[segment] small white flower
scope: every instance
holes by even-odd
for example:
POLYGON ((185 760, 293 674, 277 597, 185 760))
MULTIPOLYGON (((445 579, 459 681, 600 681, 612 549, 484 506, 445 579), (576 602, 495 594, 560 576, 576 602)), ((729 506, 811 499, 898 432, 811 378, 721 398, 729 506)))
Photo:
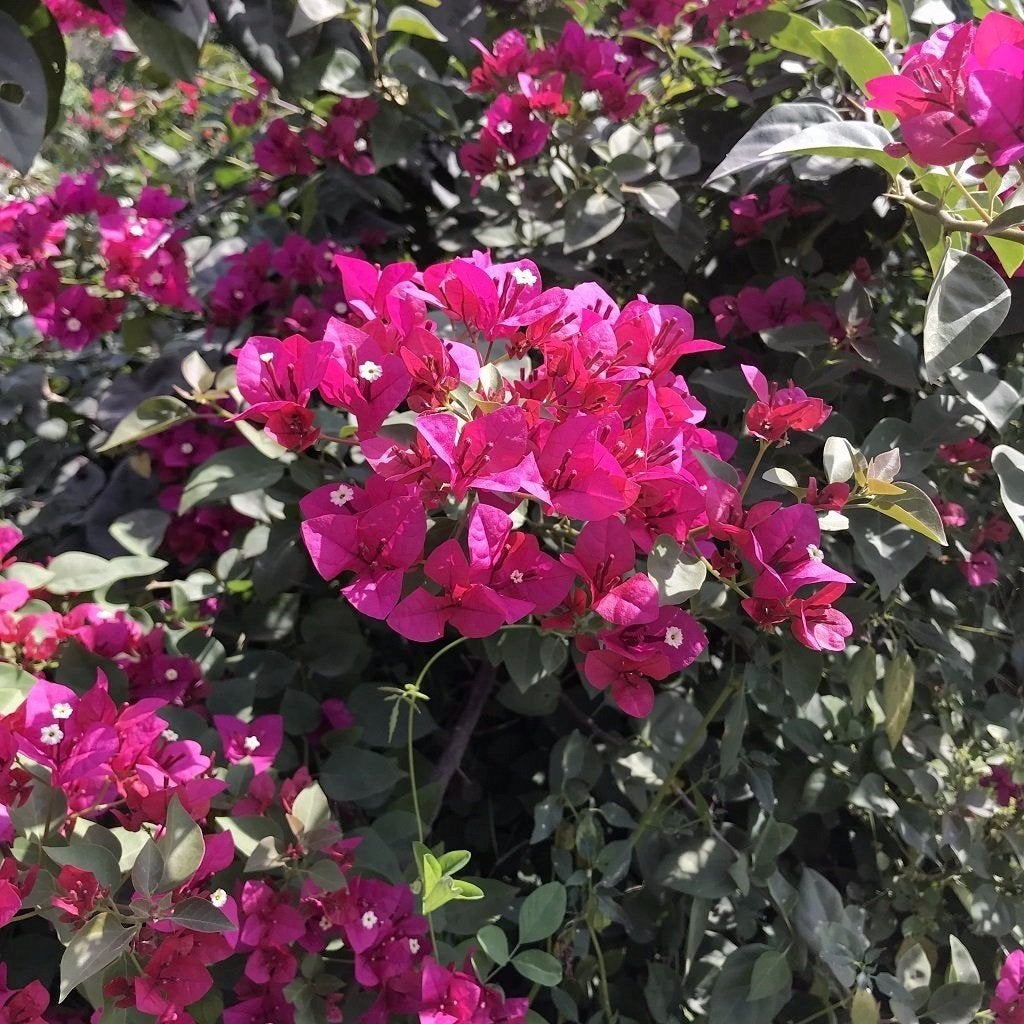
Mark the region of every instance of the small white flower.
POLYGON ((179 734, 171 728, 168 728, 162 731, 161 735, 164 740, 168 742, 176 742, 179 738, 179 734))
POLYGON ((260 361, 266 364, 268 364, 273 361, 274 357, 273 352, 263 352, 259 357, 260 361))
POLYGON ((821 548, 814 544, 809 544, 806 549, 808 557, 814 561, 821 562, 824 560, 824 553, 821 548))
POLYGON ((329 492, 329 497, 332 504, 338 507, 342 507, 348 503, 354 496, 354 489, 345 483, 339 483, 336 489, 329 492))
POLYGON ((69 332, 79 332, 82 328, 82 324, 80 320, 74 317, 67 319, 65 326, 69 332))
POLYGON ((182 454, 188 455, 194 453, 194 445, 189 442, 185 442, 180 445, 180 449, 179 449, 182 454))
POLYGON ((644 449, 638 447, 634 451, 633 455, 637 458, 646 458, 646 453, 644 449))
POLYGON ((318 924, 320 930, 325 931, 329 930, 332 926, 332 923, 328 917, 323 916, 319 919, 318 924))
POLYGON ((580 103, 581 109, 587 112, 594 112, 602 108, 602 99, 600 93, 595 90, 588 90, 583 93, 580 98, 580 103))
POLYGON ((513 570, 510 574, 510 579, 512 583, 517 584, 521 584, 524 580, 524 574, 519 570, 513 570))
POLYGON ((664 641, 666 644, 675 649, 679 648, 683 642, 683 634, 680 628, 676 626, 671 626, 666 629, 664 641))
POLYGON ((630 59, 628 55, 620 51, 614 55, 615 62, 620 63, 626 63, 630 59))
POLYGON ((527 268, 517 267, 512 270, 513 278, 516 284, 527 286, 531 286, 537 283, 537 276, 527 268))
POLYGON ((368 146, 367 141, 361 138, 357 138, 353 143, 353 149, 357 152, 363 152, 367 150, 368 146))
POLYGON ((144 229, 142 225, 134 222, 128 229, 129 234, 134 237, 140 237, 144 235, 144 229))
POLYGON ((210 894, 210 903, 217 908, 223 907, 227 901, 227 894, 223 888, 219 888, 210 894))
POLYGON ((253 753, 260 748, 261 744, 260 740, 255 736, 250 735, 245 737, 242 745, 244 750, 248 753, 253 753))
POLYGON ((155 271, 148 276, 147 281, 148 285, 154 287, 158 287, 164 284, 166 280, 164 274, 159 271, 155 271))
POLYGON ((369 930, 375 927, 378 923, 378 919, 376 915, 372 910, 368 910, 361 916, 361 922, 364 928, 369 930))
POLYGON ((43 727, 40 731, 40 742, 48 746, 56 746, 64 739, 64 731, 56 723, 43 727))
POLYGON ((52 706, 51 711, 53 718, 59 720, 65 720, 71 717, 73 713, 73 708, 71 704, 67 702, 58 702, 52 706))
POLYGON ((167 682, 173 682, 177 680, 179 675, 176 669, 170 668, 165 671, 164 676, 164 680, 167 682))
POLYGON ((343 301, 340 301, 335 304, 334 308, 334 312, 339 315, 343 315, 347 313, 349 308, 347 304, 343 301))
POLYGON ((375 382, 381 379, 383 375, 383 368, 377 363, 367 360, 358 366, 358 374, 361 379, 368 382, 375 382))
POLYGON ((421 947, 419 940, 414 937, 413 938, 409 938, 408 943, 410 952, 414 955, 418 953, 421 947))
POLYGON ((246 296, 245 290, 237 289, 232 293, 234 299, 238 301, 243 300, 246 296))
POLYGON ((508 135, 512 133, 514 129, 513 124, 507 120, 502 120, 495 126, 498 133, 502 135, 508 135))

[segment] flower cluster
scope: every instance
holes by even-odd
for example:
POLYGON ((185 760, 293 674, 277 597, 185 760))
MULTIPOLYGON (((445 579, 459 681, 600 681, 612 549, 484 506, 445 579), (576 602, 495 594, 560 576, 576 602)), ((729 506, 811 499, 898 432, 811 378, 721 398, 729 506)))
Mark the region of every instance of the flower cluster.
MULTIPOLYGON (((369 123, 378 111, 375 100, 341 98, 332 108, 325 122, 296 131, 284 117, 271 120, 254 147, 254 159, 258 168, 275 177, 310 174, 319 166, 339 165, 359 175, 368 175, 374 172, 368 132, 369 123)), ((233 120, 248 122, 251 112, 248 107, 235 107, 232 113, 233 120)))
POLYGON ((62 33, 67 33, 94 28, 105 35, 113 35, 125 17, 125 7, 124 0, 99 0, 95 3, 88 4, 78 0, 44 0, 45 6, 49 9, 62 33))
MULTIPOLYGON (((165 719, 167 699, 150 695, 116 705, 102 673, 84 694, 38 677, 22 704, 0 720, 0 840, 7 848, 23 834, 13 812, 25 805, 38 785, 60 792, 65 810, 45 823, 49 843, 65 844, 55 869, 5 854, 0 862, 0 926, 10 923, 24 906, 38 906, 66 944, 81 930, 103 922, 104 934, 122 936, 121 970, 108 973, 103 994, 114 1005, 177 1024, 192 1022, 188 1009, 214 988, 211 966, 234 958, 234 1003, 223 1011, 227 1024, 272 1020, 290 1024, 295 1018, 294 1000, 285 993, 299 976, 299 955, 317 956, 343 945, 355 956, 350 985, 376 994, 362 1021, 383 1024, 394 1014, 418 1014, 423 1023, 507 1024, 525 1019, 526 999, 505 999, 501 991, 432 958, 426 918, 417 913, 410 888, 352 874, 352 853, 360 840, 344 838, 332 821, 300 819, 319 792, 305 768, 277 782, 270 770, 283 743, 283 721, 278 714, 245 719, 214 714, 215 738, 203 743, 179 737, 165 719), (214 825, 239 816, 275 813, 289 821, 295 838, 278 855, 285 879, 247 879, 241 873, 234 833, 214 825), (125 836, 155 834, 128 878, 112 873, 117 859, 97 862, 94 846, 75 839, 77 823, 116 824, 125 836), (247 770, 263 800, 229 786, 230 771, 247 770), (33 896, 39 884, 52 895, 43 902, 33 896), (119 922, 120 908, 130 902, 132 914, 119 922)), ((49 995, 39 983, 9 991, 0 972, 0 1019, 23 1022, 43 1021, 49 995)), ((325 975, 317 995, 326 1021, 341 1021, 346 981, 325 975)), ((343 705, 333 700, 324 710, 331 726, 352 724, 343 705)), ((77 605, 67 618, 98 619, 93 605, 77 605)), ((83 641, 89 627, 108 634, 120 624, 81 626, 75 637, 83 641)), ((111 655, 109 636, 93 646, 111 655)))
POLYGON ((162 542, 168 550, 182 565, 189 565, 206 552, 222 553, 228 547, 235 532, 252 521, 248 517, 224 505, 204 505, 179 515, 178 510, 185 481, 192 470, 203 463, 218 451, 245 443, 236 431, 225 424, 222 419, 198 418, 142 440, 139 444, 148 452, 150 468, 162 485, 157 498, 160 507, 172 515, 162 542))
POLYGON ((485 123, 477 140, 461 145, 458 156, 463 167, 478 180, 497 170, 514 168, 540 153, 547 143, 554 119, 602 115, 615 122, 630 118, 643 104, 643 93, 638 87, 639 78, 654 65, 637 47, 626 47, 603 35, 590 35, 576 22, 569 20, 556 44, 533 47, 522 33, 512 29, 498 38, 490 51, 478 39, 472 41, 483 56, 483 63, 472 70, 469 93, 496 95, 485 112, 485 123))
POLYGON ((624 28, 673 26, 679 22, 689 27, 693 41, 700 43, 710 43, 715 40, 722 25, 744 15, 753 13, 769 6, 770 0, 626 0, 625 9, 619 18, 624 28))
POLYGON ((1022 1024, 1024 1020, 1024 951, 1018 949, 1009 954, 1003 964, 994 995, 989 1007, 994 1016, 994 1024, 1022 1024))
POLYGON ((19 291, 42 334, 75 352, 118 327, 131 295, 165 307, 198 312, 199 305, 189 292, 187 259, 173 218, 185 204, 161 188, 146 186, 131 205, 122 205, 112 193, 102 190, 95 173, 75 176, 64 175, 51 193, 28 199, 11 199, 0 207, 0 267, 14 271, 19 291), (76 254, 88 253, 84 261, 76 254))
MULTIPOLYGON (((706 411, 674 368, 680 359, 721 347, 695 337, 689 312, 638 298, 621 307, 597 285, 545 289, 532 261, 498 264, 479 253, 419 271, 410 263, 380 268, 348 255, 337 257, 349 317, 329 320, 321 339, 253 337, 238 352, 237 382, 249 417, 286 448, 305 449, 321 437, 311 400, 314 394, 355 421, 348 444, 357 443, 371 474, 327 484, 302 499, 303 536, 318 573, 327 580, 345 576, 342 591, 354 607, 414 641, 436 641, 449 626, 465 637, 485 637, 534 615, 543 627, 576 636, 588 679, 631 715, 646 715, 654 699, 652 684, 692 663, 707 644, 702 628, 663 595, 641 563, 663 535, 729 578, 742 558, 755 575, 747 609, 762 626, 792 620, 796 637, 809 646, 837 648, 853 627, 831 605, 852 579, 824 565, 816 510, 841 507, 843 499, 827 490, 792 508, 764 502, 745 512, 741 492, 708 473, 707 460, 729 460, 737 442, 700 426, 706 411), (810 597, 802 588, 828 584, 810 597)), ((815 430, 831 410, 796 387, 778 388, 747 367, 756 400, 747 417, 748 431, 766 445, 784 441, 789 430, 815 430)))
POLYGON ((814 323, 820 324, 832 338, 842 337, 843 333, 833 306, 822 301, 808 301, 805 286, 796 277, 788 276, 776 281, 764 289, 753 286, 744 287, 736 296, 728 295, 717 296, 710 301, 709 308, 714 317, 716 330, 720 338, 745 335, 792 325, 814 323))
POLYGON ((978 23, 952 23, 941 28, 924 42, 908 48, 898 74, 879 77, 866 82, 870 107, 893 113, 899 121, 904 145, 913 160, 921 164, 948 165, 983 155, 986 162, 1003 169, 1024 159, 1024 112, 1020 84, 1024 66, 1024 26, 1017 18, 991 11, 978 23))
POLYGON ((820 204, 809 201, 801 201, 786 182, 771 188, 767 194, 751 193, 729 201, 730 227, 734 234, 737 246, 744 246, 758 240, 763 236, 765 225, 775 220, 805 216, 821 210, 820 204))
POLYGON ((313 243, 300 234, 287 234, 279 245, 263 242, 225 259, 226 270, 217 279, 205 302, 213 324, 236 328, 249 319, 256 320, 266 329, 281 333, 298 332, 315 336, 322 333, 330 317, 346 315, 348 309, 341 287, 334 258, 338 251, 337 243, 329 241, 313 243))

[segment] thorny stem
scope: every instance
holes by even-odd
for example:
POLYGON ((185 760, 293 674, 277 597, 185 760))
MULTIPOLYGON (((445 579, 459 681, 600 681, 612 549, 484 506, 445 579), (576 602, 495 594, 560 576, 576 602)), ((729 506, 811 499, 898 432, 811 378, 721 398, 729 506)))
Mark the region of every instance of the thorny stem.
POLYGON ((726 702, 738 688, 740 677, 735 675, 722 690, 680 752, 668 775, 643 813, 632 837, 635 845, 652 823, 663 803, 673 792, 677 785, 677 778, 684 767, 699 750, 705 741, 707 728, 726 702))

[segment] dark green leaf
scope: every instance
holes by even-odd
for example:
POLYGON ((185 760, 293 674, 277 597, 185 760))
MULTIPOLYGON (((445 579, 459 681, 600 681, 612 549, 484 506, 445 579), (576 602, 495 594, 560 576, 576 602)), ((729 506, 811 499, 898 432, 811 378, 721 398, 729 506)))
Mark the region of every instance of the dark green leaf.
POLYGON ((551 987, 558 985, 562 977, 562 970, 560 962, 549 954, 539 949, 531 949, 517 954, 512 960, 512 966, 526 979, 542 986, 551 987))
POLYGON ((195 469, 186 483, 180 500, 178 512, 183 514, 197 505, 224 500, 232 495, 267 489, 275 484, 284 473, 284 463, 272 460, 254 449, 246 447, 236 447, 219 452, 195 469))
POLYGON ((567 897, 565 887, 556 881, 542 885, 527 896, 520 911, 519 922, 519 941, 523 944, 539 941, 555 933, 565 918, 567 897))

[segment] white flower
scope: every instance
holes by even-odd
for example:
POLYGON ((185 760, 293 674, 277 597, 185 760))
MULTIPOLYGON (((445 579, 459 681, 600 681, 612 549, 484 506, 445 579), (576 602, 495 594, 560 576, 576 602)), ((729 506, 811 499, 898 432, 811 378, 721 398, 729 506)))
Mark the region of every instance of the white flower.
POLYGON ((507 120, 502 120, 495 126, 498 133, 502 135, 508 135, 512 133, 514 129, 513 124, 507 120))
POLYGON ((342 507, 348 503, 354 496, 354 489, 350 486, 344 483, 339 483, 336 489, 329 492, 329 497, 332 504, 338 507, 342 507))
POLYGON ((143 226, 138 223, 133 223, 128 229, 129 234, 134 237, 139 237, 143 236, 145 232, 143 226))
POLYGON ((646 453, 644 449, 638 447, 634 451, 634 456, 637 458, 646 458, 646 453))
POLYGON ((234 299, 237 301, 243 300, 246 296, 245 290, 237 289, 232 293, 234 299))
POLYGON ((64 739, 64 731, 55 723, 44 727, 40 731, 40 742, 48 746, 56 746, 64 739))
POLYGON ((683 634, 680 628, 676 626, 669 626, 666 630, 664 642, 672 648, 679 648, 682 644, 684 639, 683 634))
POLYGON ((255 736, 249 735, 244 738, 242 746, 245 751, 251 754, 260 748, 261 744, 260 740, 255 736))
POLYGON ((260 361, 264 363, 268 364, 273 361, 274 357, 273 352, 263 352, 259 357, 260 361))
POLYGON ((510 574, 510 579, 512 583, 517 584, 521 584, 524 580, 524 574, 519 570, 513 570, 510 574))
POLYGON ((630 59, 628 55, 620 51, 615 54, 613 59, 618 63, 626 63, 630 59))
POLYGON ((347 313, 349 308, 347 304, 343 301, 340 301, 335 304, 334 308, 334 312, 339 315, 343 315, 347 313))
POLYGON ((358 368, 358 374, 361 379, 368 382, 375 382, 381 379, 383 375, 383 368, 378 364, 369 360, 362 363, 358 368))
POLYGON ((178 671, 172 668, 170 668, 165 671, 164 676, 164 680, 167 682, 175 682, 178 678, 178 671))
POLYGON ((814 544, 809 544, 806 549, 808 557, 814 561, 821 562, 824 560, 824 553, 821 548, 814 544))
POLYGON ((531 286, 537 283, 537 276, 527 268, 517 267, 512 270, 513 278, 516 284, 527 286, 531 286))
POLYGON ((171 728, 168 728, 162 731, 161 735, 164 740, 168 742, 176 742, 179 738, 179 734, 171 728))
POLYGON ((182 454, 188 455, 194 453, 194 445, 189 442, 185 442, 180 445, 180 449, 179 449, 182 454))
POLYGON ((332 923, 328 917, 323 916, 319 919, 318 924, 320 930, 325 931, 329 930, 332 926, 332 923))
POLYGON ((74 317, 67 319, 65 326, 69 332, 79 332, 82 328, 82 324, 80 320, 74 317))
POLYGON ((223 888, 219 888, 210 894, 210 903, 217 908, 223 907, 227 901, 227 894, 223 888))
POLYGON ((368 910, 361 916, 361 923, 365 929, 373 929, 378 923, 378 919, 376 915, 372 910, 368 910))
POLYGON ((601 109, 602 101, 600 93, 594 90, 588 90, 583 93, 580 98, 580 105, 582 109, 587 112, 594 112, 601 109))
POLYGON ((409 938, 408 943, 410 951, 414 955, 418 953, 421 947, 418 939, 413 937, 414 938, 409 938))
POLYGON ((362 138, 357 138, 353 143, 353 149, 357 152, 363 152, 367 150, 368 146, 367 141, 362 138))
POLYGON ((70 718, 73 713, 73 708, 71 704, 67 702, 58 702, 52 706, 51 711, 53 718, 59 720, 64 720, 70 718))
POLYGON ((164 284, 166 280, 164 274, 159 271, 155 271, 148 276, 147 281, 148 285, 154 287, 158 287, 164 284))

